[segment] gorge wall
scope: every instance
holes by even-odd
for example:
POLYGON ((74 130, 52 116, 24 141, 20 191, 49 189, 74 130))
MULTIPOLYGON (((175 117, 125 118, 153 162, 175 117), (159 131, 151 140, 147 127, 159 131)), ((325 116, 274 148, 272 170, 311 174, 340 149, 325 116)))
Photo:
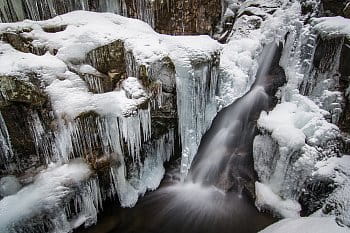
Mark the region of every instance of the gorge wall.
POLYGON ((220 21, 221 17, 221 0, 215 0, 206 1, 190 0, 183 1, 169 0, 165 1, 161 0, 152 1, 148 0, 57 0, 37 0, 33 1, 21 0, 3 1, 0 5, 0 16, 1 22, 11 22, 20 21, 24 19, 41 20, 49 19, 59 15, 67 13, 76 10, 84 10, 100 12, 110 12, 122 15, 128 17, 136 18, 144 21, 151 25, 157 32, 161 33, 177 35, 188 34, 213 34, 217 25, 220 21))

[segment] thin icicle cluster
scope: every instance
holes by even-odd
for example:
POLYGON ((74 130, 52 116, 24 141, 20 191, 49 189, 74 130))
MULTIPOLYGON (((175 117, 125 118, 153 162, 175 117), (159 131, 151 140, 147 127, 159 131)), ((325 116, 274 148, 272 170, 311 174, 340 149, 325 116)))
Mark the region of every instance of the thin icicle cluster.
POLYGON ((118 117, 114 116, 88 117, 76 120, 67 124, 67 125, 62 122, 59 130, 56 135, 55 151, 57 151, 56 160, 60 160, 67 161, 72 158, 83 157, 86 155, 94 155, 94 148, 102 146, 102 154, 105 155, 124 154, 125 150, 123 146, 125 141, 128 153, 132 158, 135 163, 140 163, 140 154, 142 143, 148 141, 151 135, 151 128, 150 109, 148 108, 144 110, 142 109, 137 111, 135 115, 127 117, 122 116, 118 117))
POLYGON ((72 198, 73 205, 69 205, 72 203, 67 203, 65 210, 66 215, 70 218, 73 224, 73 228, 79 226, 83 222, 86 227, 97 223, 97 215, 99 211, 103 209, 102 202, 102 197, 98 178, 92 178, 84 184, 79 188, 79 192, 72 198))
POLYGON ((11 158, 12 158, 14 154, 13 155, 12 147, 8 131, 4 120, 0 111, 0 157, 2 161, 6 161, 11 158))
POLYGON ((19 21, 28 18, 37 21, 52 18, 58 15, 77 10, 107 12, 114 13, 130 17, 135 17, 146 22, 154 28, 154 15, 153 2, 149 0, 133 0, 130 4, 133 6, 128 6, 125 0, 101 0, 95 1, 95 5, 91 5, 90 0, 79 0, 65 1, 64 6, 60 1, 52 0, 25 0, 21 1, 15 0, 11 0, 0 4, 0 11, 1 15, 0 22, 6 22, 19 21), (128 7, 132 7, 138 11, 133 15, 129 15, 128 7))
POLYGON ((148 190, 153 190, 158 187, 165 172, 163 165, 164 162, 169 160, 174 153, 175 135, 174 130, 170 130, 169 133, 165 134, 155 141, 151 143, 149 143, 145 146, 144 155, 145 158, 140 168, 138 173, 134 173, 131 177, 127 178, 126 175, 126 165, 122 157, 119 164, 110 168, 110 178, 112 182, 111 188, 109 196, 113 197, 117 194, 119 201, 123 207, 130 207, 135 205, 138 199, 138 196, 144 194, 148 190))
POLYGON ((90 90, 95 93, 104 93, 103 83, 102 83, 101 79, 93 75, 85 74, 84 77, 85 81, 88 85, 89 89, 90 90))

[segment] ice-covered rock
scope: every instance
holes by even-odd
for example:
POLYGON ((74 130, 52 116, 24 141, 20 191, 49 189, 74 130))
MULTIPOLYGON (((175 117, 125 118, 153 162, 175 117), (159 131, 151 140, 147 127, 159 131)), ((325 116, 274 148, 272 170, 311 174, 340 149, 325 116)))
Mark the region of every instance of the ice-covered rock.
MULTIPOLYGON (((278 95, 280 102, 270 113, 262 113, 258 122, 261 134, 254 139, 254 156, 255 168, 262 183, 269 190, 282 200, 300 201, 303 207, 302 214, 309 214, 320 208, 337 193, 341 193, 345 186, 338 189, 334 177, 329 175, 325 176, 318 174, 319 164, 342 156, 341 150, 343 142, 340 129, 332 123, 338 123, 341 110, 345 109, 342 104, 342 89, 337 89, 339 81, 337 74, 341 67, 344 39, 336 39, 332 41, 319 42, 323 39, 317 39, 318 35, 312 26, 302 26, 297 21, 290 29, 285 45, 285 51, 280 62, 286 73, 288 82, 278 95), (325 49, 320 49, 323 45, 325 49)), ((348 224, 344 220, 344 206, 347 206, 348 199, 339 198, 342 203, 333 208, 331 214, 336 215, 339 223, 348 224)), ((272 204, 271 200, 267 200, 265 206, 259 202, 258 205, 281 214, 280 201, 272 204)), ((315 26, 317 30, 332 26, 320 23, 315 26)), ((321 18, 318 22, 324 22, 321 18)))
POLYGON ((256 197, 255 204, 258 208, 262 210, 265 209, 272 209, 274 213, 278 213, 279 214, 283 217, 290 218, 294 217, 298 217, 301 209, 300 205, 297 201, 289 200, 284 200, 279 196, 274 193, 269 187, 261 183, 257 182, 255 184, 256 197))
MULTIPOLYGON (((350 200, 348 197, 348 193, 350 189, 350 155, 345 155, 342 157, 332 157, 319 162, 316 165, 317 169, 313 172, 312 176, 318 179, 325 178, 329 178, 334 182, 332 183, 334 191, 328 194, 327 198, 321 203, 320 210, 313 214, 315 216, 320 216, 335 215, 338 222, 345 225, 350 226, 350 200)), ((306 189, 305 193, 312 194, 313 190, 309 189, 306 189)))
MULTIPOLYGON (((185 148, 194 145, 191 149, 196 150, 196 146, 205 127, 204 123, 216 112, 215 95, 218 72, 220 45, 208 36, 199 36, 177 37, 157 34, 146 23, 116 15, 80 11, 71 13, 45 21, 26 21, 17 23, 0 25, 0 34, 11 33, 17 35, 15 42, 4 41, 0 42, 1 51, 0 58, 0 73, 7 82, 11 76, 27 89, 28 95, 19 96, 16 103, 16 89, 8 89, 6 106, 1 107, 1 138, 0 151, 6 151, 3 157, 10 159, 1 165, 1 173, 7 174, 12 173, 22 177, 26 184, 48 164, 70 164, 72 159, 79 158, 84 159, 84 166, 89 166, 97 176, 91 179, 76 192, 57 201, 57 206, 61 206, 68 202, 79 202, 80 208, 61 211, 55 215, 49 214, 41 226, 35 218, 44 212, 38 208, 37 215, 24 214, 28 222, 37 222, 28 225, 28 231, 37 227, 55 229, 67 232, 73 227, 84 223, 87 226, 96 222, 100 199, 119 199, 119 203, 125 207, 134 206, 139 196, 150 190, 157 188, 164 174, 163 163, 173 155, 177 136, 175 129, 179 119, 181 136, 187 137, 186 131, 197 124, 198 137, 190 137, 181 144, 185 148), (101 194, 99 199, 92 202, 89 192, 101 194), (41 48, 44 53, 37 53, 29 48, 41 48), (40 100, 41 95, 46 97, 45 101, 40 100), (181 87, 181 96, 176 94, 181 87), (15 46, 18 40, 19 46, 15 46)), ((21 190, 28 190, 28 196, 34 195, 36 191, 27 185, 21 190)), ((11 228, 6 221, 3 226, 15 232, 17 228, 11 228)), ((0 203, 6 203, 4 198, 0 203)), ((24 210, 29 205, 23 205, 24 210)), ((17 221, 21 218, 13 218, 17 221)))
POLYGON ((300 12, 300 5, 296 3, 289 5, 283 5, 283 3, 278 1, 247 1, 239 8, 243 13, 245 9, 254 4, 264 11, 264 17, 260 17, 256 15, 252 14, 247 15, 242 13, 235 21, 227 38, 227 44, 224 45, 220 61, 220 77, 218 87, 217 101, 220 108, 227 106, 247 92, 252 84, 260 62, 259 59, 265 59, 260 56, 263 46, 274 40, 277 41, 283 41, 286 33, 293 27, 293 23, 298 19, 295 16, 300 12))
POLYGON ((349 37, 350 35, 350 19, 345 18, 340 16, 335 16, 337 17, 325 17, 317 18, 313 19, 314 26, 316 30, 320 32, 322 35, 327 36, 337 37, 340 36, 345 36, 349 37))

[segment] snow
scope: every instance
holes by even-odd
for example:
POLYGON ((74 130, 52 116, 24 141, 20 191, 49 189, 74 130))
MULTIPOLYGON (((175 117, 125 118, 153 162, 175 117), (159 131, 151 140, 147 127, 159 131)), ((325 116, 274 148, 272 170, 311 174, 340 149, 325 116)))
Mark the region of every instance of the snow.
POLYGON ((264 229, 259 233, 317 233, 349 233, 350 229, 346 227, 339 226, 336 222, 333 217, 305 217, 303 218, 295 218, 285 219, 278 222, 264 229))
POLYGON ((147 94, 142 85, 138 79, 134 77, 128 77, 127 79, 122 82, 122 87, 127 94, 128 97, 132 99, 138 99, 143 97, 147 97, 147 94))
MULTIPOLYGON (((83 80, 77 75, 68 71, 63 75, 67 78, 64 80, 56 80, 49 86, 45 89, 50 95, 54 110, 58 116, 62 116, 69 117, 71 120, 75 118, 81 113, 92 111, 99 113, 102 116, 110 115, 115 116, 120 116, 129 114, 138 109, 137 106, 145 102, 148 96, 140 83, 133 89, 128 91, 137 91, 137 93, 133 93, 135 98, 128 98, 126 91, 122 89, 121 90, 99 94, 94 94, 88 91, 87 87, 83 80)), ((122 83, 122 86, 126 85, 130 90, 130 80, 128 79, 122 83)))
POLYGON ((333 17, 325 17, 317 18, 313 19, 314 28, 322 34, 322 35, 327 36, 335 37, 340 36, 345 36, 349 38, 350 38, 350 19, 342 17, 343 16, 337 16, 333 17))
POLYGON ((279 196, 274 193, 268 186, 262 183, 256 181, 255 186, 255 190, 256 196, 255 205, 256 205, 258 209, 262 210, 263 209, 268 209, 273 210, 273 213, 277 213, 281 216, 285 218, 298 217, 300 216, 299 213, 301 211, 301 207, 299 203, 297 201, 291 200, 284 200, 279 196))
POLYGON ((35 179, 34 183, 24 187, 15 194, 6 197, 0 201, 0 228, 1 232, 11 232, 11 227, 23 221, 25 221, 41 213, 46 210, 50 210, 54 211, 54 208, 61 203, 62 199, 74 191, 72 188, 78 187, 80 183, 89 178, 91 172, 87 164, 80 160, 77 160, 60 166, 57 164, 53 165, 46 170, 42 171, 35 179))
POLYGON ((281 147, 287 147, 293 150, 297 150, 301 148, 305 143, 305 138, 306 138, 301 129, 296 127, 295 123, 299 123, 298 118, 302 118, 301 117, 296 104, 291 103, 283 103, 277 105, 270 113, 262 112, 258 122, 259 127, 262 127, 272 133, 272 137, 277 141, 281 147))

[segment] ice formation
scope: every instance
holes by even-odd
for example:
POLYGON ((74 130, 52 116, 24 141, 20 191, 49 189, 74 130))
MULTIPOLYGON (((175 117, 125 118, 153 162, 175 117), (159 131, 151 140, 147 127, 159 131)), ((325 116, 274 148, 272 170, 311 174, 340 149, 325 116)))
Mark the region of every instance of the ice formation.
MULTIPOLYGON (((291 3, 275 1, 259 1, 258 3, 262 8, 267 9, 275 8, 277 10, 272 15, 266 11, 261 11, 262 17, 255 16, 256 11, 252 16, 244 15, 238 18, 234 25, 227 44, 224 45, 220 61, 220 78, 218 86, 218 90, 217 101, 220 108, 227 106, 247 92, 254 81, 255 74, 258 69, 260 55, 264 45, 272 41, 283 41, 283 37, 290 29, 291 25, 285 23, 295 21, 295 15, 299 10, 299 5, 296 3, 291 3)), ((252 2, 248 1, 240 6, 241 14, 245 10, 251 10, 251 6, 252 2)))
MULTIPOLYGON (((319 163, 331 160, 341 155, 338 149, 340 134, 339 128, 331 123, 337 123, 339 119, 339 111, 335 108, 340 108, 341 100, 337 91, 333 88, 339 63, 340 50, 343 42, 332 48, 329 65, 321 63, 330 69, 323 72, 324 68, 316 68, 313 62, 320 32, 323 37, 327 33, 331 35, 345 35, 347 20, 339 18, 331 19, 315 19, 313 26, 308 25, 301 27, 302 16, 299 18, 295 17, 287 39, 285 43, 285 49, 280 63, 287 75, 287 83, 278 95, 281 101, 270 113, 263 112, 258 121, 261 133, 254 141, 254 156, 255 168, 262 183, 256 183, 257 196, 257 206, 271 210, 276 214, 289 217, 288 212, 291 206, 283 203, 295 203, 297 208, 299 197, 305 192, 305 186, 309 179, 317 179, 319 163), (269 193, 276 198, 266 198, 266 193, 269 193), (338 22, 337 27, 334 22, 338 22)), ((335 214, 341 224, 347 224, 346 211, 341 209, 348 208, 346 198, 339 198, 339 206, 334 209, 340 210, 328 214, 335 214)), ((292 220, 287 220, 275 225, 283 228, 267 228, 277 230, 272 232, 288 232, 282 224, 292 220)), ((329 198, 337 193, 343 193, 347 186, 341 185, 329 198)), ((300 209, 293 207, 297 216, 300 209)), ((296 219, 292 224, 304 221, 296 219)), ((339 230, 348 231, 344 227, 339 230)), ((306 218, 305 221, 313 221, 306 218)))
POLYGON ((176 82, 179 122, 179 132, 181 140, 182 152, 181 173, 186 175, 197 150, 202 136, 210 126, 211 122, 217 111, 215 99, 218 79, 218 69, 219 61, 218 46, 217 42, 207 40, 205 36, 198 37, 177 37, 168 43, 171 51, 170 56, 174 61, 176 70, 176 82), (198 39, 203 38, 202 44, 199 44, 198 39))
POLYGON ((312 215, 317 216, 326 216, 330 214, 337 216, 336 219, 339 222, 348 226, 350 225, 350 201, 348 195, 350 188, 350 181, 349 177, 350 173, 350 155, 345 155, 342 157, 332 157, 328 159, 321 161, 317 162, 316 166, 317 170, 313 172, 313 176, 327 177, 331 177, 335 182, 336 189, 325 202, 323 208, 331 210, 329 213, 325 213, 322 211, 318 211, 312 215))
POLYGON ((289 200, 284 200, 279 196, 274 193, 268 186, 258 182, 256 182, 255 186, 256 198, 255 203, 258 208, 265 209, 272 209, 275 213, 279 213, 282 217, 288 218, 298 217, 301 209, 300 205, 297 201, 289 200))

